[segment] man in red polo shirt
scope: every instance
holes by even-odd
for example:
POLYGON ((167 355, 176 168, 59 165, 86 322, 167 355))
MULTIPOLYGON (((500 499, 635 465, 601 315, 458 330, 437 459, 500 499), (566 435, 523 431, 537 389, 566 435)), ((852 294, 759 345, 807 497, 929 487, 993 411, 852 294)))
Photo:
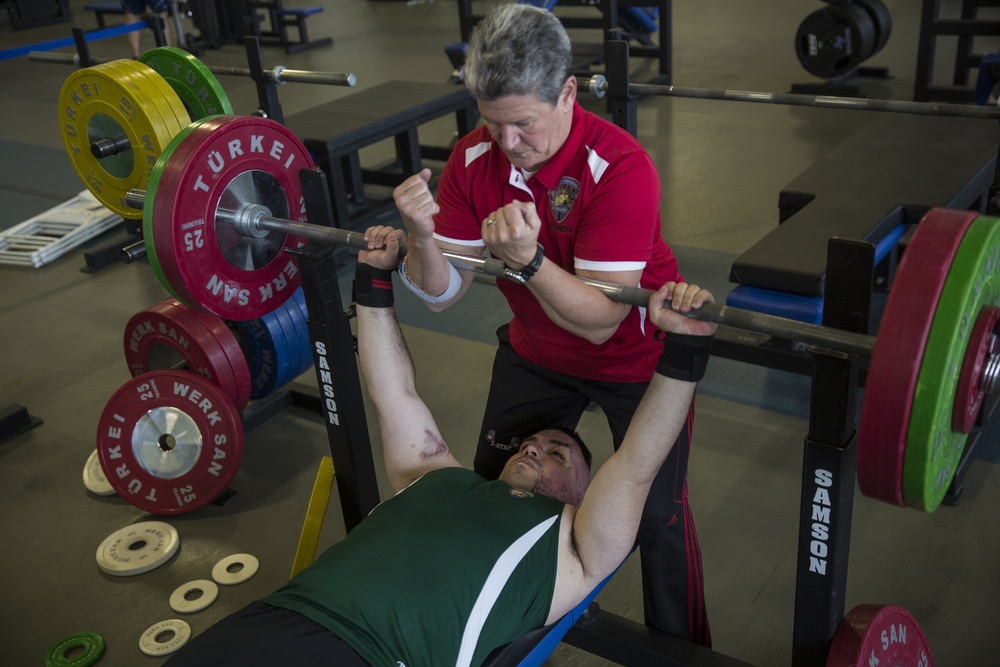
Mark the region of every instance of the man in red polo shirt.
MULTIPOLYGON (((648 154, 629 133, 578 106, 569 37, 555 16, 534 6, 512 3, 496 7, 478 25, 469 44, 463 81, 475 95, 484 124, 458 141, 440 179, 436 202, 428 186, 429 169, 411 177, 393 192, 408 234, 409 251, 399 270, 405 283, 435 311, 445 308, 465 294, 473 274, 452 268, 440 251, 480 253, 485 249, 521 275, 523 282, 497 281, 513 312, 513 320, 498 331, 499 341, 474 469, 487 478, 496 478, 523 434, 555 418, 572 429, 591 401, 603 408, 617 449, 654 370, 662 346, 644 308, 615 303, 574 276, 654 289, 668 281, 682 281, 674 256, 661 237, 659 176, 648 154)), ((686 475, 694 405, 687 423, 649 493, 639 533, 647 626, 706 645, 711 645, 703 592, 700 552, 687 498, 686 475)), ((380 247, 391 228, 374 226, 365 233, 371 247, 380 247)))

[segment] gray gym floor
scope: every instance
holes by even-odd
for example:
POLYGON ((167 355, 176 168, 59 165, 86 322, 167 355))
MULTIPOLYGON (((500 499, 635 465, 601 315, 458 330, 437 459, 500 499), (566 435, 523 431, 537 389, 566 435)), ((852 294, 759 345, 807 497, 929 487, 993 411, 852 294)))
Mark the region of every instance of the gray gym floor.
MULTIPOLYGON (((234 502, 164 519, 178 529, 182 546, 164 566, 134 577, 111 577, 97 569, 94 551, 108 535, 129 524, 154 518, 117 497, 97 497, 86 491, 81 478, 104 404, 129 377, 122 350, 123 328, 131 316, 168 296, 147 265, 114 264, 96 273, 83 273, 83 251, 122 242, 125 234, 113 230, 41 269, 0 266, 0 407, 21 403, 44 424, 0 443, 0 665, 40 665, 52 643, 75 632, 97 632, 108 642, 101 666, 156 664, 137 648, 142 631, 159 621, 180 616, 167 605, 170 593, 183 582, 209 577, 213 565, 226 555, 247 551, 260 559, 260 572, 246 584, 224 587, 210 608, 184 617, 195 633, 287 580, 318 462, 329 448, 319 417, 292 406, 247 435, 234 502)), ((716 650, 763 667, 790 663, 802 448, 808 426, 808 379, 715 358, 700 389, 689 485, 704 560, 709 611, 716 650)), ((777 196, 782 187, 875 115, 859 112, 659 98, 639 104, 639 134, 663 176, 663 235, 677 253, 686 276, 726 295, 730 262, 778 223, 777 196)), ((928 515, 856 495, 846 610, 862 602, 902 605, 915 615, 928 638, 936 665, 993 665, 1000 650, 1000 584, 1000 467, 978 460, 969 471, 960 503, 928 515)), ((311 35, 334 37, 334 46, 288 56, 280 48, 264 48, 265 65, 356 73, 359 89, 396 78, 443 83, 452 72, 442 46, 460 38, 455 2, 320 0, 326 12, 309 20, 311 35)), ((674 3, 674 82, 680 85, 786 92, 792 83, 813 81, 794 57, 793 37, 800 22, 819 2, 705 0, 674 3)), ((464 302, 445 315, 432 315, 400 291, 400 312, 418 371, 420 388, 459 459, 470 465, 493 354, 492 332, 508 313, 492 286, 478 283, 464 302)), ((0 126, 0 228, 7 228, 72 197, 84 188, 65 156, 56 119, 56 101, 71 67, 20 60, 0 61, 4 121, 0 126)), ((866 96, 912 99, 920 2, 886 0, 893 17, 893 37, 870 64, 889 67, 892 80, 862 83, 866 96)), ((598 599, 604 608, 639 622, 642 616, 637 563, 629 562, 598 599)), ((351 93, 347 88, 289 84, 278 89, 286 115, 351 93)), ((0 48, 65 37, 68 23, 13 32, 5 20, 0 21, 0 48)), ((255 88, 247 78, 221 80, 238 114, 257 108, 255 88)), ((599 413, 587 413, 580 428, 601 461, 608 455, 607 428, 599 413)), ((246 66, 242 46, 226 46, 203 56, 210 65, 246 66)), ((322 535, 321 547, 342 538, 343 524, 335 494, 322 535)), ((608 664, 564 645, 549 659, 552 665, 608 664)), ((124 37, 92 45, 96 58, 128 56, 124 37)), ((81 0, 70 0, 77 26, 97 26, 81 0)), ((422 136, 447 142, 453 123, 427 125, 422 136)), ((632 81, 649 80, 655 72, 650 62, 635 61, 632 81)), ((595 31, 573 31, 575 43, 596 43, 595 31)), ((309 371, 297 381, 308 389, 316 383, 309 371)), ((384 148, 374 147, 362 157, 378 160, 384 148)), ((582 101, 597 112, 602 106, 584 95, 582 101)), ((952 43, 938 46, 945 58, 952 43)))

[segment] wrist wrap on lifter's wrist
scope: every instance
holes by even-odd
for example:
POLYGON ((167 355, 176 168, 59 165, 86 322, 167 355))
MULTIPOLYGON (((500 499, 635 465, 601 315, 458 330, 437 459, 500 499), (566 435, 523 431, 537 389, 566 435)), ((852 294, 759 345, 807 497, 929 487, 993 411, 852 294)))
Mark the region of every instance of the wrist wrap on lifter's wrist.
POLYGON ((393 307, 394 303, 392 277, 393 270, 376 268, 362 262, 357 262, 353 291, 354 295, 354 300, 358 305, 375 308, 384 308, 393 307))
POLYGON ((660 332, 665 346, 655 371, 667 377, 688 382, 698 382, 704 377, 710 354, 710 347, 713 336, 688 335, 668 332, 660 332))

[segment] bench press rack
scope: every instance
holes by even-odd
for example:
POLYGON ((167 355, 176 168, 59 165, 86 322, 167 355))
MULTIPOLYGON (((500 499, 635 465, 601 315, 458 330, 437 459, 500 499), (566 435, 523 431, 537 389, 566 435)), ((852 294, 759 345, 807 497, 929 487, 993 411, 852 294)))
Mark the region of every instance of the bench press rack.
MULTIPOLYGON (((711 353, 749 363, 761 364, 761 352, 773 354, 781 363, 764 365, 812 376, 808 433, 805 442, 801 499, 792 654, 794 667, 821 667, 826 664, 830 643, 843 617, 857 461, 858 388, 862 387, 867 361, 817 346, 772 348, 770 337, 719 327, 711 353), (819 508, 827 537, 822 541, 814 537, 814 499, 821 488, 830 496, 830 507, 819 508)), ((875 247, 869 242, 833 239, 828 244, 822 325, 867 334, 871 328, 872 298, 876 274, 875 247)), ((610 42, 607 90, 612 121, 637 136, 637 95, 630 91, 627 42, 610 42)), ((954 504, 961 493, 961 484, 980 436, 997 413, 998 398, 988 398, 968 439, 945 503, 954 504)), ((994 158, 992 183, 983 188, 989 193, 976 201, 993 216, 1000 210, 1000 163, 994 158)), ((886 288, 892 277, 892 267, 879 266, 886 288)), ((895 262, 899 259, 892 252, 886 261, 895 262)), ((573 630, 567 636, 569 644, 575 639, 573 630)), ((918 219, 921 211, 910 211, 918 219)))

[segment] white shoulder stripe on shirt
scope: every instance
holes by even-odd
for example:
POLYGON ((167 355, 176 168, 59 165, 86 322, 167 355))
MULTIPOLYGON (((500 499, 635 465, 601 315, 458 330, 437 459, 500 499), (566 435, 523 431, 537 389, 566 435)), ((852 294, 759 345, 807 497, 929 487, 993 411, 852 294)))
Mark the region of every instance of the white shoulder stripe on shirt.
POLYGON ((467 167, 476 159, 490 150, 492 142, 482 142, 470 147, 465 150, 465 166, 467 167))
POLYGON ((578 258, 574 258, 574 268, 578 270, 582 269, 585 270, 615 272, 643 270, 646 265, 646 261, 599 261, 585 260, 578 258))
POLYGON ((597 154, 594 150, 587 146, 588 156, 587 162, 593 179, 595 183, 599 182, 603 174, 609 166, 609 163, 597 154))
POLYGON ((464 631, 456 663, 456 667, 466 667, 470 664, 483 627, 495 603, 514 570, 524 557, 557 519, 559 515, 554 515, 531 529, 510 545, 493 566, 472 609, 464 631))

